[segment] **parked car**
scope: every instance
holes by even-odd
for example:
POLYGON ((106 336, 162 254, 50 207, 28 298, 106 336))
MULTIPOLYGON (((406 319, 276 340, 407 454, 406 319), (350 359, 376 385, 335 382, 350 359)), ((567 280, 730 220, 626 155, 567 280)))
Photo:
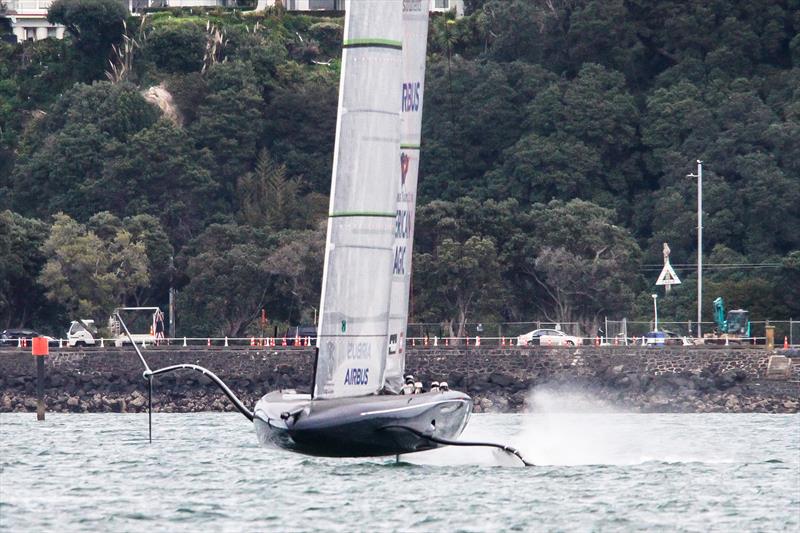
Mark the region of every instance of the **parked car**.
POLYGON ((25 339, 29 347, 33 337, 44 337, 48 339, 48 345, 53 346, 58 346, 59 340, 49 336, 43 335, 34 330, 26 328, 11 328, 5 330, 0 333, 0 345, 5 346, 17 346, 20 339, 25 339))
POLYGON ((538 329, 522 335, 518 336, 518 345, 564 346, 576 346, 582 344, 581 338, 569 335, 560 330, 552 329, 538 329))
POLYGON ((643 338, 643 344, 650 346, 679 345, 693 345, 693 343, 688 337, 677 335, 679 334, 669 331, 650 331, 643 338))

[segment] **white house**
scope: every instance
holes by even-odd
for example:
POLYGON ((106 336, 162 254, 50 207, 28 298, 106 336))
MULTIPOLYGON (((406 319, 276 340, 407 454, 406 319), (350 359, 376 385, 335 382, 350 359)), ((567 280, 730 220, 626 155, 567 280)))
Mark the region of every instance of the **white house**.
MULTIPOLYGON (((53 0, 0 0, 0 6, 5 2, 6 8, 5 13, 0 10, 0 16, 9 19, 12 30, 18 41, 39 40, 51 37, 62 39, 66 28, 61 25, 49 23, 46 18, 48 9, 53 0)), ((128 5, 131 12, 135 14, 148 7, 181 7, 236 6, 236 0, 128 0, 128 5)), ((281 0, 286 9, 291 11, 344 10, 344 0, 281 0)), ((463 15, 463 0, 429 0, 431 12, 445 12, 455 9, 458 16, 463 15)), ((257 11, 274 6, 277 0, 258 0, 257 11)))
POLYGON ((140 14, 144 8, 181 7, 213 7, 217 6, 224 7, 233 7, 237 5, 236 0, 128 0, 129 11, 134 14, 140 14))
MULTIPOLYGON (((338 10, 344 10, 344 0, 280 0, 284 7, 290 11, 338 10)), ((458 16, 463 15, 463 0, 428 0, 430 5, 430 11, 435 12, 446 12, 455 9, 458 16)), ((274 6, 278 0, 258 0, 257 11, 274 6)))
POLYGON ((57 24, 52 24, 47 21, 47 12, 52 0, 5 0, 6 10, 4 15, 0 14, 10 20, 12 31, 18 41, 31 40, 40 40, 50 37, 63 38, 65 27, 57 24))

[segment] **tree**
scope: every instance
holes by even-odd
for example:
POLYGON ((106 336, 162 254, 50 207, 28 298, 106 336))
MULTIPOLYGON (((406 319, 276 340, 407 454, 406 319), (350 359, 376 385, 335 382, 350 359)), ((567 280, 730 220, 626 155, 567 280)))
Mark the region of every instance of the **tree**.
POLYGON ((298 227, 305 224, 307 216, 304 212, 300 194, 302 182, 299 178, 287 178, 285 165, 277 164, 266 149, 262 149, 257 160, 255 171, 239 177, 236 194, 240 217, 244 223, 254 226, 268 226, 276 230, 298 227))
POLYGON ((206 46, 206 32, 202 26, 191 21, 186 23, 164 25, 155 27, 148 35, 144 43, 143 52, 145 57, 153 62, 157 68, 165 72, 174 73, 187 73, 201 70, 206 46))
POLYGON ((181 261, 186 263, 185 273, 189 281, 180 291, 178 301, 181 318, 179 326, 186 335, 242 336, 247 328, 259 315, 273 289, 273 281, 266 261, 273 244, 263 233, 244 226, 212 224, 185 249, 181 261))
POLYGON ((200 233, 214 212, 223 212, 230 209, 224 198, 219 198, 220 185, 212 179, 209 168, 213 166, 210 154, 204 150, 197 150, 186 132, 166 119, 162 119, 151 127, 137 133, 124 145, 116 147, 112 154, 107 156, 103 174, 100 178, 84 183, 83 188, 91 205, 105 205, 117 216, 133 216, 137 214, 147 214, 157 217, 174 245, 181 246, 200 233))
POLYGON ((96 212, 98 205, 105 205, 106 195, 121 189, 115 184, 100 191, 101 197, 92 197, 94 190, 99 185, 104 187, 103 178, 104 168, 116 151, 125 149, 125 144, 133 135, 154 124, 158 117, 158 111, 141 97, 132 85, 100 82, 91 85, 77 84, 55 103, 51 113, 31 125, 20 149, 18 164, 14 168, 11 184, 14 205, 18 205, 21 212, 42 217, 61 211, 84 222, 96 212))
POLYGON ((311 310, 319 305, 324 259, 326 224, 320 223, 316 229, 282 232, 276 236, 277 240, 276 246, 266 258, 266 268, 274 277, 274 292, 270 296, 271 316, 287 321, 289 324, 312 323, 313 317, 311 310))
POLYGON ((515 100, 517 96, 503 68, 497 62, 475 63, 454 59, 452 63, 441 61, 430 65, 427 75, 423 120, 423 148, 420 173, 425 177, 420 183, 420 195, 424 200, 439 199, 454 200, 474 191, 480 197, 485 197, 483 176, 493 165, 497 157, 518 138, 522 120, 515 100), (481 103, 470 108, 471 102, 481 103))
POLYGON ((268 103, 266 111, 265 137, 272 153, 285 165, 289 176, 303 176, 313 191, 328 194, 331 179, 337 108, 337 83, 324 79, 287 87, 276 88, 268 103))
POLYGON ((198 107, 196 120, 189 126, 189 133, 199 149, 207 149, 214 159, 213 172, 228 202, 232 200, 237 178, 251 170, 256 158, 258 141, 261 136, 263 113, 263 102, 250 65, 240 61, 216 64, 208 71, 207 80, 208 92, 204 102, 198 107))
POLYGON ((124 22, 128 14, 126 4, 118 0, 55 0, 50 6, 47 17, 49 22, 64 25, 69 33, 73 36, 77 48, 84 57, 83 66, 87 81, 99 78, 105 69, 112 45, 120 43, 124 30, 124 22))
POLYGON ((149 283, 148 262, 144 243, 133 239, 129 232, 121 228, 112 229, 103 238, 66 215, 59 213, 54 216, 54 222, 49 236, 42 246, 42 252, 48 258, 37 281, 46 288, 48 299, 65 306, 69 313, 83 317, 108 316, 115 306, 124 305, 126 298, 149 283))
POLYGON ((641 250, 626 229, 613 224, 614 212, 583 200, 572 200, 568 202, 555 201, 535 205, 527 212, 523 221, 523 229, 507 247, 508 259, 517 275, 529 282, 535 299, 533 303, 548 320, 556 322, 580 322, 586 331, 592 331, 603 314, 623 314, 631 309, 636 286, 641 282, 638 272, 641 250))
POLYGON ((419 315, 422 319, 444 320, 450 336, 466 337, 465 325, 468 320, 475 317, 497 315, 504 295, 500 274, 500 266, 497 259, 497 252, 494 242, 489 238, 473 236, 462 243, 449 238, 443 239, 432 253, 415 254, 414 263, 415 280, 419 280, 414 285, 416 306, 425 310, 419 315))
POLYGON ((36 283, 36 276, 44 264, 45 258, 40 249, 47 236, 48 230, 47 223, 34 219, 29 219, 9 210, 0 212, 0 327, 5 328, 11 326, 22 327, 51 318, 55 313, 47 313, 48 306, 41 286, 36 283))

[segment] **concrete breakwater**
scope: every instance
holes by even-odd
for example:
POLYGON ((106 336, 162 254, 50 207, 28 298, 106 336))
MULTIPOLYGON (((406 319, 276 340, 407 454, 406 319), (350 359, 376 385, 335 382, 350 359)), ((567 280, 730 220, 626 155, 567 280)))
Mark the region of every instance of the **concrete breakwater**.
MULTIPOLYGON (((476 412, 513 412, 536 408, 537 391, 568 392, 622 409, 645 412, 800 412, 800 354, 791 352, 788 359, 758 348, 716 347, 580 347, 574 348, 462 347, 408 348, 407 369, 427 385, 433 380, 444 380, 474 397, 476 412)), ((146 409, 147 386, 138 357, 131 348, 55 349, 46 359, 45 398, 49 412, 138 412, 146 409)), ((266 392, 280 388, 309 389, 314 350, 307 348, 211 348, 147 347, 146 356, 153 369, 180 363, 194 363, 210 369, 222 378, 246 405, 253 405, 266 392)), ((153 407, 161 412, 184 412, 234 409, 208 378, 197 372, 181 371, 156 378, 153 407)), ((36 411, 35 361, 30 352, 14 349, 0 350, 0 412, 36 411)))

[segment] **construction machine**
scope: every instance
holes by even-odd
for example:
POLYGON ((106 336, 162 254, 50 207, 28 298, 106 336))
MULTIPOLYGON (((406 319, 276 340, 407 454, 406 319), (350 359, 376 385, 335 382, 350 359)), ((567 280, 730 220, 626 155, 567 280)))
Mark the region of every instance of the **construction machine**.
POLYGON ((749 340, 751 335, 751 324, 749 320, 749 311, 742 309, 729 310, 726 317, 724 301, 722 297, 718 297, 713 301, 714 309, 714 318, 716 325, 714 332, 704 335, 705 343, 710 344, 741 343, 745 340, 749 340))

